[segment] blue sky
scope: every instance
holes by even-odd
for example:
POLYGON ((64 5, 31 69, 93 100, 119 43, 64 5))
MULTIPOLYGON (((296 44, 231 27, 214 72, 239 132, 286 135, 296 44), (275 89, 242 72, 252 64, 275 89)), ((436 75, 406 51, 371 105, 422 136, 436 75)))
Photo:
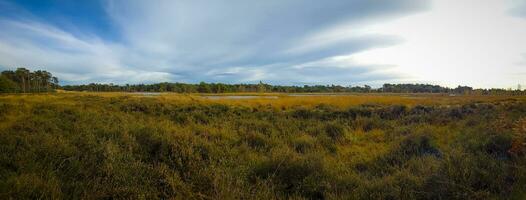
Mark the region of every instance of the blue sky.
POLYGON ((74 84, 95 82, 112 83, 199 82, 252 83, 262 81, 275 84, 295 85, 312 84, 370 85, 377 86, 383 83, 433 83, 447 86, 468 85, 479 87, 514 87, 520 83, 526 85, 526 24, 526 0, 520 0, 270 0, 264 1, 230 0, 148 0, 0 0, 0 70, 22 67, 47 70, 58 76, 63 84, 74 84))

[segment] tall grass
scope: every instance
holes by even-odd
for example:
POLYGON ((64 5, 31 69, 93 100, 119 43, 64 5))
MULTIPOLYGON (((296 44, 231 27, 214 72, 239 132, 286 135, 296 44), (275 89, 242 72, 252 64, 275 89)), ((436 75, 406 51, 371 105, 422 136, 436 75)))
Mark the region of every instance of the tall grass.
POLYGON ((51 95, 20 95, 0 96, 0 199, 90 199, 107 198, 132 199, 389 199, 526 199, 526 147, 524 137, 526 102, 519 97, 467 97, 423 96, 418 97, 366 95, 335 97, 295 97, 281 96, 277 99, 208 100, 195 95, 180 95, 164 94, 159 97, 143 97, 122 93, 60 93, 51 95))

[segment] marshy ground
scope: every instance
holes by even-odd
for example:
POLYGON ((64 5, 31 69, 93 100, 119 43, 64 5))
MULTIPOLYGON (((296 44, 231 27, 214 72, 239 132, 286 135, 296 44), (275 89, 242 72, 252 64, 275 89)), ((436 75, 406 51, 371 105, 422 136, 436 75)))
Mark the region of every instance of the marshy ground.
POLYGON ((410 199, 526 199, 526 98, 514 96, 479 96, 359 94, 334 95, 242 94, 215 95, 156 93, 98 93, 69 92, 65 93, 0 96, 0 199, 87 199, 108 198, 141 199, 410 199))

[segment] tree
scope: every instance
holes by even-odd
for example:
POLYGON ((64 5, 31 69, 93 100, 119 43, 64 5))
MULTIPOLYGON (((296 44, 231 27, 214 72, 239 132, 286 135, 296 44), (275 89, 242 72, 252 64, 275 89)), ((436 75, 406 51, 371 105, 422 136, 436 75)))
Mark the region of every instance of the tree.
POLYGON ((42 84, 42 78, 43 74, 41 70, 38 70, 33 73, 32 74, 32 78, 35 85, 34 89, 35 87, 38 93, 39 92, 40 92, 42 84))
POLYGON ((1 75, 2 75, 6 78, 11 79, 9 80, 15 81, 17 80, 17 76, 15 72, 10 70, 5 70, 7 71, 2 71, 1 75))
POLYGON ((46 92, 49 92, 50 90, 50 86, 52 81, 52 77, 51 73, 46 71, 42 71, 42 77, 41 77, 43 81, 43 87, 44 87, 46 92))
POLYGON ((166 92, 167 90, 167 83, 161 83, 160 82, 158 91, 161 92, 166 92))
POLYGON ((372 87, 371 89, 371 86, 367 85, 364 85, 365 92, 367 92, 367 93, 371 91, 372 87))
MULTIPOLYGON (((33 72, 24 68, 19 68, 14 71, 8 70, 0 72, 4 79, 9 79, 10 83, 15 83, 16 92, 48 92, 59 87, 58 84, 58 78, 53 77, 51 73, 46 71, 40 70, 33 72)), ((4 85, 7 81, 3 80, 4 85)))
POLYGON ((24 68, 17 68, 17 69, 15 72, 16 75, 18 80, 21 80, 21 86, 22 90, 24 93, 30 90, 29 82, 30 80, 30 71, 24 68), (26 84, 27 82, 27 86, 26 88, 26 84))
POLYGON ((266 88, 264 83, 260 81, 257 88, 257 92, 258 92, 262 93, 266 91, 266 88))
POLYGON ((52 75, 52 79, 51 77, 53 86, 54 89, 58 88, 58 85, 59 81, 57 77, 53 77, 52 75))
POLYGON ((203 93, 209 93, 211 92, 211 88, 210 88, 209 84, 208 84, 204 82, 200 82, 199 86, 198 87, 198 92, 203 93))
POLYGON ((3 75, 0 75, 0 93, 9 93, 16 92, 17 90, 17 86, 15 82, 11 80, 7 77, 3 75))

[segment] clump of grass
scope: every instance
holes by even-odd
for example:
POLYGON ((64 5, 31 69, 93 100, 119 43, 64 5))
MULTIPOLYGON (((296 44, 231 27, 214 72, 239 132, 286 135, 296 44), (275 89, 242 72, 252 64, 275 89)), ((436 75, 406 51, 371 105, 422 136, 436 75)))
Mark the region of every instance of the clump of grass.
POLYGON ((292 144, 295 150, 299 153, 306 153, 316 148, 316 138, 306 134, 299 136, 292 139, 292 144))
POLYGON ((323 164, 319 159, 313 158, 303 158, 292 155, 286 155, 277 157, 261 163, 254 168, 250 178, 254 180, 269 180, 275 187, 279 193, 289 197, 295 195, 303 196, 303 197, 311 199, 323 199, 326 188, 325 171, 323 164))
POLYGON ((346 132, 346 128, 344 126, 337 123, 330 123, 325 126, 325 131, 328 136, 335 141, 337 141, 342 140, 345 136, 346 132))

